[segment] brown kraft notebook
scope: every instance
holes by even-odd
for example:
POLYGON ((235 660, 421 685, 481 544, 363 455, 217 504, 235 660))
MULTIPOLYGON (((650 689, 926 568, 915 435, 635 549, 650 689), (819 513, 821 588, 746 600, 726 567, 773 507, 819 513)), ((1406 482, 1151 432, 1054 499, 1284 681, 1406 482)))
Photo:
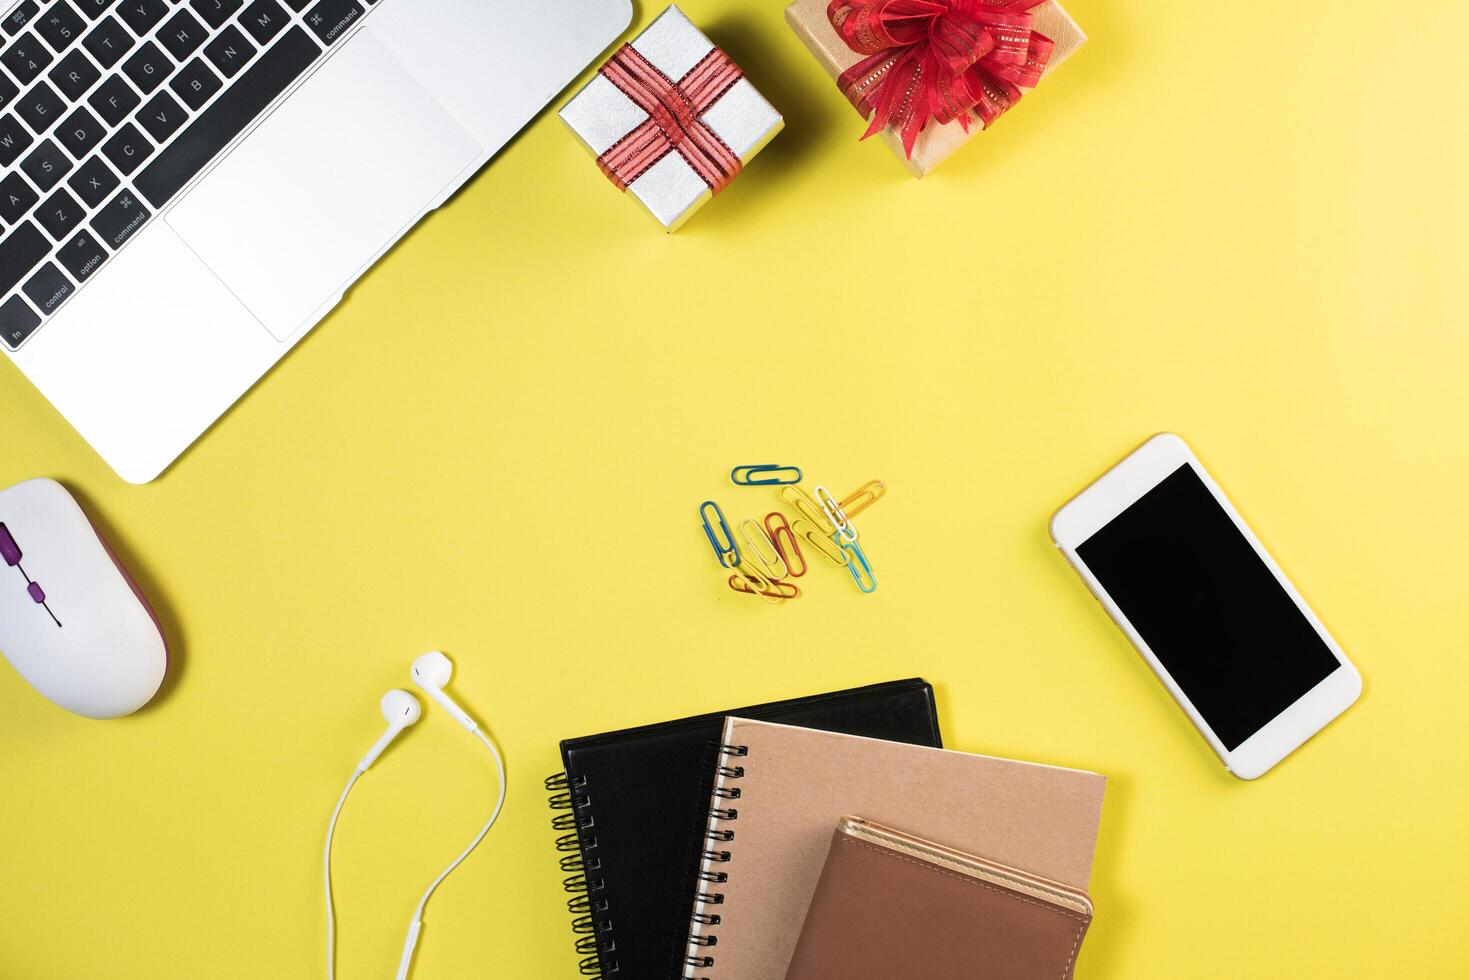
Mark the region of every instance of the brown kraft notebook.
POLYGON ((733 718, 725 721, 685 957, 684 977, 693 980, 784 980, 830 845, 832 830, 844 815, 855 814, 1011 868, 1016 868, 1080 891, 1088 886, 1105 784, 1105 777, 1087 772, 733 718))
POLYGON ((1092 903, 1084 892, 858 818, 847 817, 838 825, 785 980, 1071 980, 1084 934, 1092 918, 1092 903))

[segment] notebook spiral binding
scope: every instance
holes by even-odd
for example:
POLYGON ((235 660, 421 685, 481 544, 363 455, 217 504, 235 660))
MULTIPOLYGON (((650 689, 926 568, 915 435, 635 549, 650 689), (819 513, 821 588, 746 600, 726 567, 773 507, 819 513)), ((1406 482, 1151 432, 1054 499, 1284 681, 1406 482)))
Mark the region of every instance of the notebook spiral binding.
POLYGON ((602 866, 597 855, 597 837, 589 833, 592 827, 586 776, 563 772, 547 778, 544 786, 550 795, 549 806, 555 813, 551 827, 560 833, 556 841, 561 871, 567 875, 563 880, 563 889, 572 896, 566 904, 573 917, 572 931, 576 936, 575 949, 580 956, 579 971, 582 976, 596 978, 611 977, 619 973, 617 962, 612 956, 616 949, 606 900, 596 895, 605 887, 604 880, 592 875, 602 866))
MULTIPOLYGON (((703 849, 699 875, 700 885, 695 897, 699 909, 724 903, 725 894, 713 887, 728 881, 728 872, 708 870, 710 865, 728 863, 732 853, 717 846, 735 840, 736 830, 713 825, 738 820, 739 810, 730 803, 741 798, 741 788, 724 785, 725 781, 741 779, 746 774, 744 765, 731 765, 725 760, 748 757, 748 746, 722 744, 717 747, 721 763, 715 767, 716 778, 709 807, 709 826, 705 832, 706 845, 703 849)), ((717 945, 718 935, 708 930, 721 924, 721 915, 697 910, 690 916, 693 926, 688 939, 690 947, 699 947, 706 952, 684 956, 685 966, 698 970, 714 967, 715 957, 706 951, 717 945)), ((702 977, 692 976, 685 969, 684 980, 708 980, 702 977)))

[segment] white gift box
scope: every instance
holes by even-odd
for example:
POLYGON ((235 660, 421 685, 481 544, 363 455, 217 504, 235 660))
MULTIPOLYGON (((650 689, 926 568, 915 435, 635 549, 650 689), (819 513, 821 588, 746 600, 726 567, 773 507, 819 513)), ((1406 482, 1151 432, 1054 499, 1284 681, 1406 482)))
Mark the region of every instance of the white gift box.
POLYGON ((783 128, 783 118, 728 59, 677 7, 670 6, 641 34, 605 63, 597 75, 564 105, 559 116, 596 158, 614 184, 634 194, 670 233, 717 193, 783 128))

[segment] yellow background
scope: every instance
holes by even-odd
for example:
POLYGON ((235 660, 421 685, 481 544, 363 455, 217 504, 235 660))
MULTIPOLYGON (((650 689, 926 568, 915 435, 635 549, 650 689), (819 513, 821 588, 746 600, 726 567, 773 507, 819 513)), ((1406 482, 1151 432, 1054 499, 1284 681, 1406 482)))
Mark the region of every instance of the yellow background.
MULTIPOLYGON (((1463 5, 1068 2, 1091 42, 1010 117, 920 184, 874 141, 784 24, 777 2, 686 0, 685 7, 786 115, 787 128, 725 194, 671 238, 611 186, 550 114, 368 276, 341 308, 158 483, 122 484, 7 363, 0 367, 0 485, 51 474, 79 494, 157 600, 176 648, 165 696, 133 719, 97 724, 64 714, 0 669, 0 976, 9 979, 321 977, 320 845, 327 816, 351 767, 382 728, 376 702, 423 649, 443 647, 458 664, 451 692, 490 724, 511 762, 510 804, 497 830, 429 907, 416 977, 558 978, 576 974, 541 778, 559 768, 557 739, 917 673, 935 682, 949 747, 1094 769, 1110 776, 1093 885, 1099 915, 1078 964, 1086 980, 1469 976, 1461 924, 1469 810, 1464 529, 1469 520, 1465 163, 1463 5), (1228 776, 1046 539, 1051 511, 1145 437, 1168 428, 1189 439, 1364 672, 1362 702, 1267 778, 1249 785, 1228 776), (841 571, 814 568, 799 602, 775 610, 727 591, 698 526, 697 503, 713 495, 734 519, 772 510, 774 493, 728 486, 733 464, 793 462, 840 494, 880 477, 891 492, 860 521, 881 588, 864 598, 841 571)), ((338 833, 342 978, 391 976, 415 896, 483 820, 495 787, 483 749, 432 707, 355 790, 338 833)))

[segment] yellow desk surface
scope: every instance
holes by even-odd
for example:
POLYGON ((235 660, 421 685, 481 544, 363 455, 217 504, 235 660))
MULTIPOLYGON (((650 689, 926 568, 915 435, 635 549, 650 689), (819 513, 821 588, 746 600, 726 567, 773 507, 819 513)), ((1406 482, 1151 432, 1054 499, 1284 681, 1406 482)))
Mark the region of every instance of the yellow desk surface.
MULTIPOLYGON (((1469 525, 1469 337, 1462 305, 1469 219, 1462 54, 1469 7, 1371 4, 1068 2, 1092 41, 1012 115, 922 183, 875 143, 784 24, 776 1, 686 0, 685 10, 733 55, 786 116, 788 127, 731 188, 671 238, 611 186, 550 114, 369 274, 347 302, 155 485, 123 485, 8 364, 0 365, 0 485, 51 474, 78 493, 158 602, 176 649, 165 694, 135 718, 100 724, 65 715, 0 667, 0 976, 7 980, 313 978, 324 975, 320 851, 326 819, 349 770, 382 728, 376 702, 422 650, 443 647, 458 663, 452 693, 489 723, 511 763, 509 808, 485 845, 430 904, 416 977, 567 978, 576 968, 541 779, 559 768, 557 739, 918 673, 934 682, 949 747, 1093 769, 1110 777, 1092 885, 1099 915, 1078 962, 1085 980, 1469 977, 1462 932, 1469 810, 1464 526, 1469 525), (1364 672, 1365 696, 1345 717, 1257 784, 1229 777, 1047 540, 1052 510, 1145 437, 1165 428, 1189 439, 1364 672), (773 510, 774 492, 733 489, 730 466, 790 462, 842 494, 875 477, 892 489, 860 522, 881 586, 864 598, 841 571, 814 569, 800 602, 775 610, 727 591, 698 525, 698 502, 715 496, 734 519, 773 510)), ((483 820, 495 787, 483 749, 432 707, 356 789, 339 828, 340 973, 345 980, 391 976, 415 896, 483 820)))

